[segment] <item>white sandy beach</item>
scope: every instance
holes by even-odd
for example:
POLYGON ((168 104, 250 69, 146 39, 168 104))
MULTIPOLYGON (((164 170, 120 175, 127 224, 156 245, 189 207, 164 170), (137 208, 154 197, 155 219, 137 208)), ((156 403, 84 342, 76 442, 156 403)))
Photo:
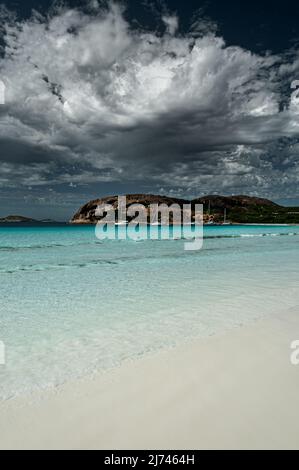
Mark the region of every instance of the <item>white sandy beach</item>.
POLYGON ((70 383, 59 389, 34 396, 29 399, 20 398, 0 403, 0 449, 180 449, 295 449, 299 449, 299 366, 290 365, 291 342, 299 338, 299 308, 270 319, 262 320, 253 325, 234 330, 225 334, 198 340, 186 345, 126 364, 116 370, 74 383, 70 383))

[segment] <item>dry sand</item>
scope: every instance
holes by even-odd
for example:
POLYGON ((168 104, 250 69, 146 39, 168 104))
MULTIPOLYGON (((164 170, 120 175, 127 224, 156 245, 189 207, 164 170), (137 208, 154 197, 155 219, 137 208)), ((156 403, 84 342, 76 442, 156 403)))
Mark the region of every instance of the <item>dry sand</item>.
POLYGON ((93 378, 70 383, 54 391, 48 391, 30 398, 15 399, 0 404, 0 449, 160 449, 275 449, 288 448, 299 449, 299 366, 290 365, 291 342, 299 338, 299 308, 294 310, 221 335, 195 341, 186 345, 126 364, 115 370, 93 378))

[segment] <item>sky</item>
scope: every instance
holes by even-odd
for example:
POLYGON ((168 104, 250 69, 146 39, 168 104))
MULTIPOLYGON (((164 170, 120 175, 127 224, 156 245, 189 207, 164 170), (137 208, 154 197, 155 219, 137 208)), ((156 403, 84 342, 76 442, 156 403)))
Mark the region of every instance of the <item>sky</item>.
POLYGON ((299 205, 299 2, 286 0, 277 4, 265 0, 240 2, 235 0, 187 1, 168 0, 86 1, 53 2, 46 0, 0 0, 0 80, 5 85, 4 104, 0 104, 0 216, 18 214, 36 218, 69 219, 77 209, 89 200, 108 195, 132 193, 166 194, 189 199, 208 194, 244 194, 263 197, 288 205, 299 205))

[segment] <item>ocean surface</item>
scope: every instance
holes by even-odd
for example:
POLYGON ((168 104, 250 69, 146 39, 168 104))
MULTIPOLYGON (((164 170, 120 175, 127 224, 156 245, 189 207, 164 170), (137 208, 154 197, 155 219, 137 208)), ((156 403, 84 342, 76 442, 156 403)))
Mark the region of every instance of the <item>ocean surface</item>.
POLYGON ((128 360, 186 341, 192 337, 207 336, 252 322, 259 318, 299 305, 299 227, 275 226, 211 226, 204 229, 204 243, 202 251, 184 251, 184 240, 128 241, 107 240, 102 242, 96 238, 94 226, 38 226, 0 226, 0 340, 5 344, 6 364, 0 366, 0 399, 7 399, 16 395, 30 393, 35 390, 59 385, 69 380, 114 367, 128 360))

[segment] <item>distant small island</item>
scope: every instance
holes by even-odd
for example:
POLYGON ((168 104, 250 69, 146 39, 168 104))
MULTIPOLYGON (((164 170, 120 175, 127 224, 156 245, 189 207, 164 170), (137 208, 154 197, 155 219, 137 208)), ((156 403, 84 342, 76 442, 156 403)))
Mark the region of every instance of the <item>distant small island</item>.
MULTIPOLYGON (((284 207, 266 199, 242 195, 230 196, 210 195, 192 200, 181 199, 164 196, 148 194, 134 194, 132 195, 127 195, 127 206, 134 204, 141 204, 148 208, 152 204, 178 204, 181 208, 185 204, 191 204, 194 208, 196 204, 203 204, 204 208, 204 223, 209 224, 221 224, 225 221, 234 224, 299 224, 299 207, 284 207)), ((110 196, 104 198, 91 201, 81 207, 71 220, 70 224, 96 224, 99 220, 96 214, 96 210, 99 205, 112 205, 117 212, 118 196, 110 196)))
POLYGON ((37 220, 30 218, 18 215, 8 215, 8 216, 1 218, 0 219, 0 223, 22 224, 26 224, 51 223, 56 223, 56 222, 50 219, 37 220))
POLYGON ((36 220, 22 216, 16 215, 10 215, 3 218, 0 218, 0 223, 32 223, 37 222, 36 220))

